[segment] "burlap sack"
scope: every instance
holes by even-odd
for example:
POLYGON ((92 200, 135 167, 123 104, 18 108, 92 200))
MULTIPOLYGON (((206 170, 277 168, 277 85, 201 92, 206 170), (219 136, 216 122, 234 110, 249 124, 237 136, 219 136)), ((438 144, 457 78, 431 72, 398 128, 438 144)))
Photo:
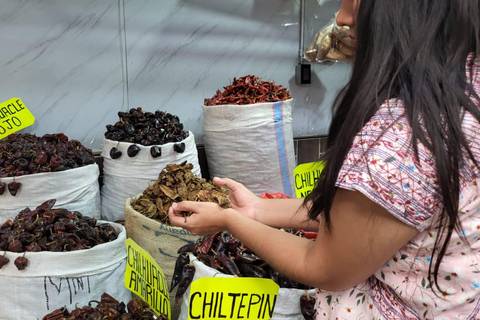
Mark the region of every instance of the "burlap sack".
MULTIPOLYGON (((131 206, 131 201, 139 196, 127 199, 125 206, 125 227, 127 231, 127 236, 133 240, 151 255, 159 265, 164 272, 168 285, 170 285, 177 257, 178 257, 177 250, 186 244, 196 241, 199 237, 194 235, 182 228, 169 226, 146 217, 135 210, 131 206)), ((170 296, 172 315, 172 320, 177 319, 180 312, 180 304, 174 305, 174 292, 170 296)))

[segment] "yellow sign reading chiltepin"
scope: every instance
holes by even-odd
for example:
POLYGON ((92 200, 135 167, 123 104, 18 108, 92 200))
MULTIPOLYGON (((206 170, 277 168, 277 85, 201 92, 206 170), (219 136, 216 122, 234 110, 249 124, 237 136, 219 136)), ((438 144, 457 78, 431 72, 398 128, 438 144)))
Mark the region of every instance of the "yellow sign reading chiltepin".
POLYGON ((297 198, 304 198, 313 190, 316 185, 316 183, 320 176, 321 172, 325 166, 324 162, 320 161, 318 162, 308 163, 302 164, 296 167, 293 172, 294 173, 294 177, 296 194, 297 198))
POLYGON ((31 112, 27 109, 23 102, 18 98, 13 98, 0 104, 0 140, 15 132, 32 125, 34 123, 35 119, 31 112))
POLYGON ((171 313, 168 289, 166 279, 162 270, 151 256, 130 238, 126 239, 127 253, 127 264, 124 281, 126 288, 140 297, 149 304, 153 311, 158 315, 162 314, 171 319, 171 313))
POLYGON ((188 313, 188 320, 207 319, 261 319, 268 320, 273 316, 273 312, 278 294, 279 287, 276 283, 269 279, 255 278, 228 278, 213 277, 209 278, 200 278, 191 284, 188 313))

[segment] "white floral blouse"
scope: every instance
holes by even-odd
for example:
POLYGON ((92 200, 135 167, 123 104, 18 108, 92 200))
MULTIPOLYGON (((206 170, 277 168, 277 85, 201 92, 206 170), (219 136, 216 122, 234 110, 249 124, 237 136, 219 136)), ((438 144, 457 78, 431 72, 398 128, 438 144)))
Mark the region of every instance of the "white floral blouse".
MULTIPOLYGON (((442 207, 442 198, 437 181, 434 161, 430 152, 419 145, 419 161, 415 160, 411 146, 411 129, 404 115, 402 104, 396 100, 385 103, 357 136, 344 163, 337 182, 338 187, 361 192, 373 201, 379 204, 401 221, 418 229, 420 233, 406 245, 380 269, 364 283, 343 292, 328 292, 317 289, 317 319, 480 319, 480 190, 477 183, 480 170, 470 162, 461 169, 460 217, 463 234, 470 243, 464 243, 458 234, 454 232, 447 251, 440 266, 438 279, 440 286, 447 294, 443 295, 437 291, 437 297, 431 289, 433 284, 428 281, 428 271, 436 234, 436 220, 442 207), (386 127, 385 135, 380 136, 386 127)), ((469 140, 471 148, 477 159, 480 159, 480 125, 470 114, 466 114, 463 121, 463 129, 469 140)), ((467 76, 472 75, 475 91, 480 95, 480 59, 467 63, 467 76)))

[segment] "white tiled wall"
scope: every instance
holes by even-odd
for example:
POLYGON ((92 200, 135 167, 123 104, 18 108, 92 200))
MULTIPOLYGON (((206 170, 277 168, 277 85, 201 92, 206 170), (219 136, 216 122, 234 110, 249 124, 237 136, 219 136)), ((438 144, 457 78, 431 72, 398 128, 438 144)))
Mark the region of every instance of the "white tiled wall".
MULTIPOLYGON (((0 0, 0 101, 19 96, 36 117, 36 124, 25 131, 37 133, 62 132, 94 149, 100 149, 106 124, 116 122, 127 82, 122 83, 121 50, 119 32, 119 3, 124 2, 128 83, 128 100, 124 102, 123 108, 140 106, 147 110, 164 110, 179 116, 185 127, 195 133, 197 143, 202 143, 202 118, 201 105, 204 98, 212 96, 216 90, 228 85, 233 78, 251 74, 272 80, 289 88, 294 98, 294 136, 326 134, 329 125, 331 104, 338 91, 344 84, 350 71, 347 65, 313 66, 312 85, 296 86, 294 81, 299 39, 299 0, 29 0, 0 0)), ((332 17, 340 3, 336 0, 324 0, 319 7, 316 0, 306 0, 307 20, 305 38, 306 45, 315 31, 332 17)))

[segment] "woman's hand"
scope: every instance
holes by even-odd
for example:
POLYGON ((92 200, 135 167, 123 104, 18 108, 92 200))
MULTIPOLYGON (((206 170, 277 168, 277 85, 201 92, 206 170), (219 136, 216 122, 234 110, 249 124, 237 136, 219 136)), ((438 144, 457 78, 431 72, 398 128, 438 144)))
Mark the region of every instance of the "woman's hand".
POLYGON ((228 215, 237 214, 239 213, 232 209, 224 209, 217 204, 212 202, 203 202, 184 201, 177 203, 173 203, 168 212, 169 218, 172 225, 186 229, 195 235, 203 235, 219 231, 226 230, 228 215), (192 212, 192 216, 184 217, 180 215, 184 211, 192 212))
POLYGON ((232 208, 244 215, 255 220, 258 218, 256 212, 255 207, 259 204, 260 198, 255 195, 241 183, 235 181, 228 178, 222 178, 214 177, 213 182, 218 185, 224 186, 232 190, 232 193, 228 197, 232 204, 232 208))

